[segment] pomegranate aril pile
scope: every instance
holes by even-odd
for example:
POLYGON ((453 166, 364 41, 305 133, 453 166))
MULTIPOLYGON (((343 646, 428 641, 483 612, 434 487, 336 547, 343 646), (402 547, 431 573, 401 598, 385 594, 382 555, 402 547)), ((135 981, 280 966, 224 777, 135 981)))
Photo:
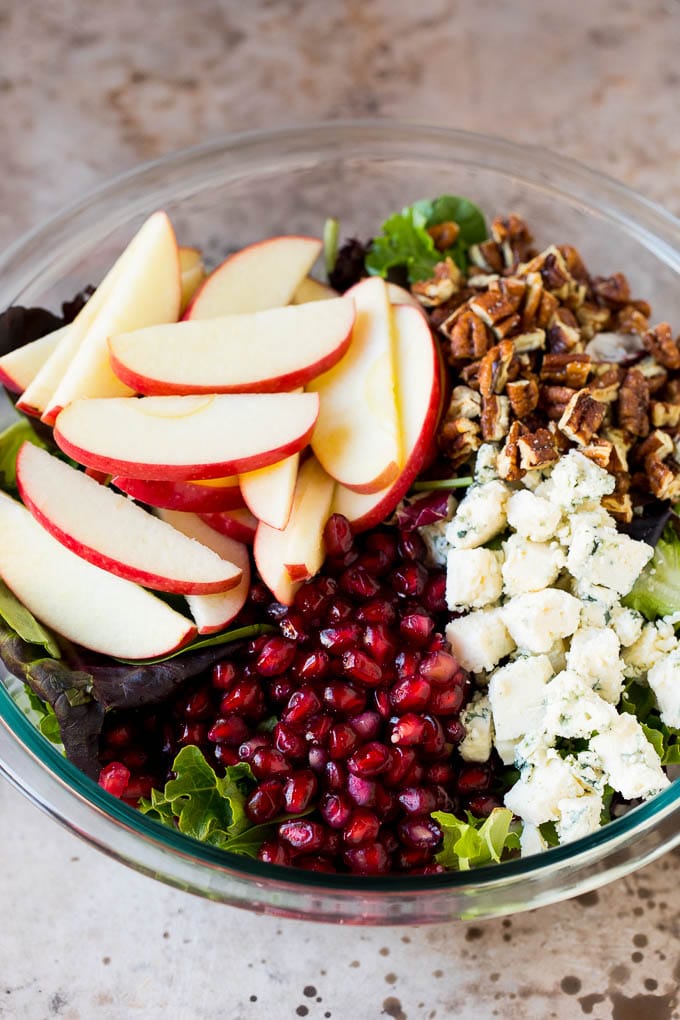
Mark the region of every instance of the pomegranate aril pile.
POLYGON ((425 566, 425 549, 418 534, 385 527, 354 537, 345 518, 333 514, 325 529, 327 560, 321 573, 298 590, 292 607, 281 606, 255 578, 246 612, 248 621, 272 623, 280 632, 231 648, 207 678, 193 681, 171 700, 153 710, 115 713, 104 728, 101 785, 130 802, 137 790, 164 786, 176 752, 187 743, 196 743, 217 772, 239 761, 249 762, 257 784, 247 800, 246 813, 255 825, 292 815, 302 816, 278 822, 259 852, 260 860, 314 870, 372 874, 438 871, 435 855, 441 844, 441 830, 430 814, 435 810, 488 814, 497 802, 494 797, 495 766, 464 764, 456 749, 465 732, 458 715, 470 696, 470 679, 448 652, 442 635, 446 620, 444 571, 425 566))

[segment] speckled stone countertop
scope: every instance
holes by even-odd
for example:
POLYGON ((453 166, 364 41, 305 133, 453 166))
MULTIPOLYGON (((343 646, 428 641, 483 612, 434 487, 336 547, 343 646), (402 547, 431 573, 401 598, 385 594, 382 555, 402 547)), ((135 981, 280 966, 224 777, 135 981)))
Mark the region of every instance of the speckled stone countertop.
MULTIPOLYGON (((0 240, 5 244, 90 186, 141 161, 231 130, 346 116, 386 116, 453 125, 543 144, 607 171, 680 214, 680 4, 675 0, 571 0, 568 4, 494 0, 348 0, 331 5, 312 0, 190 0, 118 0, 113 4, 69 0, 0 2, 0 240)), ((564 904, 497 921, 408 929, 331 928, 256 916, 193 898, 135 874, 84 845, 39 813, 5 783, 0 783, 0 1017, 8 1018, 248 1020, 307 1017, 311 1020, 432 1020, 436 1018, 556 1020, 669 1020, 680 1015, 680 852, 672 853, 633 876, 564 904)))

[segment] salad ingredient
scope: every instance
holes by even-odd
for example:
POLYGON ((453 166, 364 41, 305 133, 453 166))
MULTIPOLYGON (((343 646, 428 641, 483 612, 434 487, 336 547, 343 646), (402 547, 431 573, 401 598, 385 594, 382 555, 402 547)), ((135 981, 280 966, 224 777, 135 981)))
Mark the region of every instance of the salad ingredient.
POLYGON ((441 825, 443 836, 443 847, 436 856, 437 862, 450 870, 467 870, 500 861, 507 851, 518 849, 520 845, 519 833, 513 827, 512 812, 506 808, 494 808, 486 818, 475 818, 471 813, 467 812, 467 820, 463 820, 450 813, 442 811, 434 811, 433 818, 441 825))
POLYGON ((43 646, 48 655, 54 658, 60 658, 60 649, 55 639, 16 597, 3 581, 0 581, 0 617, 25 643, 43 646))
POLYGON ((181 293, 180 314, 183 314, 194 295, 206 276, 202 255, 199 249, 192 247, 181 246, 178 253, 180 270, 181 293))
POLYGON ((299 454, 295 454, 275 464, 239 475, 240 489, 248 508, 257 519, 270 527, 281 530, 286 527, 292 509, 299 464, 299 454))
POLYGON ((280 393, 144 397, 134 400, 123 398, 77 400, 64 409, 55 425, 54 437, 61 449, 80 463, 100 470, 153 480, 189 480, 223 476, 266 466, 300 450, 309 439, 318 416, 319 398, 315 393, 292 394, 280 393))
POLYGON ((674 526, 668 525, 656 545, 653 559, 640 574, 624 601, 627 606, 641 613, 648 619, 652 620, 659 616, 665 616, 680 611, 680 538, 674 526))
POLYGON ((134 499, 153 507, 179 511, 201 513, 218 513, 222 511, 243 508, 244 498, 240 487, 239 476, 227 476, 221 479, 211 479, 215 484, 207 485, 186 481, 153 481, 116 475, 111 478, 111 484, 134 499))
POLYGON ((319 281, 312 277, 308 276, 303 279, 296 289, 291 300, 291 304, 305 304, 312 301, 323 301, 338 297, 338 292, 331 287, 319 281))
POLYGON ((253 544, 258 524, 257 518, 246 508, 237 508, 236 510, 224 511, 217 513, 200 513, 199 517, 212 528, 221 534, 248 545, 253 544))
POLYGON ((231 315, 209 320, 194 320, 152 326, 108 338, 111 366, 118 377, 138 393, 155 395, 200 393, 277 392, 303 386, 315 377, 331 369, 345 354, 350 344, 355 315, 352 299, 339 297, 332 300, 270 309, 249 314, 231 315))
POLYGON ((380 280, 365 280, 349 292, 356 306, 356 320, 350 349, 338 365, 309 383, 308 390, 317 393, 320 399, 319 416, 311 441, 315 455, 330 476, 356 492, 375 493, 395 482, 403 463, 397 406, 395 352, 396 340, 392 312, 384 282, 380 280))
POLYGON ((30 422, 25 419, 20 419, 8 426, 0 435, 0 479, 5 490, 17 491, 16 472, 16 464, 18 452, 25 443, 31 443, 44 449, 45 444, 35 431, 30 422))
POLYGON ((452 610, 465 607, 481 608, 497 601, 503 588, 503 581, 499 560, 494 551, 482 548, 470 549, 452 550, 448 558, 448 574, 447 603, 452 610))
POLYGON ((321 251, 323 243, 317 238, 297 236, 282 236, 272 238, 250 245, 231 255, 209 275, 196 293, 184 315, 186 319, 210 319, 226 315, 255 312, 288 305, 298 287, 306 277, 321 251))
POLYGON ((0 383, 12 392, 20 394, 28 387, 44 363, 67 333, 68 327, 62 326, 52 332, 40 337, 34 341, 16 349, 0 357, 0 383))
POLYGON ((337 218, 328 218, 324 224, 323 235, 324 263, 327 277, 333 272, 337 260, 339 237, 339 222, 337 218))
POLYGON ((95 566, 69 550, 49 534, 22 505, 0 492, 0 524, 4 539, 0 549, 0 574, 19 600, 42 622, 64 636, 108 655, 143 659, 171 651, 186 644, 196 633, 190 622, 144 589, 95 566))

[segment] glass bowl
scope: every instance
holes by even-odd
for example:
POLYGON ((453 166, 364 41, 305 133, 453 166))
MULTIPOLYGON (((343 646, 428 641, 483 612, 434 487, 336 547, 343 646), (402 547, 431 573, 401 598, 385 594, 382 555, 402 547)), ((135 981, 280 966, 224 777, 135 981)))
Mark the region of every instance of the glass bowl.
MULTIPOLYGON (((168 210, 182 244, 198 245, 214 263, 225 251, 276 233, 318 233, 326 216, 340 217, 342 237, 369 237, 390 212, 417 199, 447 192, 468 196, 491 216, 514 211, 527 219, 540 245, 556 242, 574 243, 595 273, 626 272, 636 295, 651 300, 655 318, 680 323, 680 221, 617 183, 545 150, 452 130, 363 121, 238 135, 157 160, 112 181, 23 238, 0 259, 0 308, 14 303, 56 306, 90 282, 97 282, 146 215, 158 207, 168 210)), ((419 923, 498 915, 532 908, 587 891, 633 871, 680 843, 680 782, 590 837, 541 855, 473 871, 425 877, 358 878, 289 870, 218 851, 161 826, 105 793, 59 754, 29 722, 0 683, 0 769, 11 782, 43 810, 102 851, 147 874, 200 895, 259 912, 317 920, 359 924, 419 923)))

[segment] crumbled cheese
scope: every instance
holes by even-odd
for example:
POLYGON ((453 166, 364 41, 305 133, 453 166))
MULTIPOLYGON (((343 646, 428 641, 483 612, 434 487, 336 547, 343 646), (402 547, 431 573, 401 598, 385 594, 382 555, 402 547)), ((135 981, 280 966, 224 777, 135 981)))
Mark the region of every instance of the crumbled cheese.
POLYGON ((520 535, 535 542, 545 542, 553 537, 561 521, 561 511, 547 500, 525 489, 511 493, 507 506, 507 516, 509 525, 520 535))
POLYGON ((590 742, 591 749, 601 760, 603 769, 607 772, 609 785, 627 800, 651 797, 668 786, 670 781, 663 771, 659 757, 653 746, 647 739, 638 720, 632 714, 622 713, 616 717, 608 729, 594 736, 590 742))
POLYGON ((596 530, 607 528, 616 528, 616 521, 603 507, 599 506, 594 509, 588 510, 578 510, 565 517, 557 531, 555 537, 566 548, 570 548, 575 530, 590 527, 596 530))
POLYGON ((628 647, 635 643, 640 636, 644 622, 644 617, 638 611, 620 605, 616 605, 611 608, 610 619, 611 624, 622 647, 628 647))
POLYGON ((494 747, 504 765, 513 765, 515 761, 516 755, 517 740, 501 741, 494 737, 494 747))
POLYGON ((499 609, 481 609, 451 621, 446 628, 446 637, 451 647, 452 652, 464 668, 475 673, 492 669, 501 660, 514 650, 515 645, 504 623, 499 609))
POLYGON ((581 598, 598 600, 611 604, 630 591, 638 576, 653 554, 653 548, 645 543, 633 540, 627 535, 618 533, 615 528, 595 528, 577 521, 572 528, 572 537, 567 556, 567 566, 575 581, 574 591, 581 598))
POLYGON ((466 735, 458 746, 458 750, 463 760, 471 762, 486 762, 491 754, 493 735, 492 717, 490 701, 486 694, 477 692, 469 703, 460 713, 460 721, 466 729, 466 735))
POLYGON ((542 835, 538 827, 529 823, 524 823, 520 837, 520 844, 521 854, 523 857, 535 855, 543 852, 548 849, 548 845, 542 835))
POLYGON ((554 749, 547 749, 538 763, 525 765, 522 769, 520 778, 505 795, 504 802, 514 813, 530 824, 537 826, 548 821, 557 821, 560 816, 559 802, 565 799, 580 796, 583 792, 583 788, 569 766, 554 749))
POLYGON ((616 708, 593 691, 586 681, 570 670, 564 670, 548 683, 545 692, 545 704, 542 726, 545 732, 554 738, 579 739, 589 738, 593 733, 607 728, 618 716, 616 708))
POLYGON ((624 665, 619 656, 620 647, 618 637, 612 628, 581 627, 573 634, 567 658, 567 668, 575 672, 604 699, 614 705, 618 704, 622 691, 624 676, 623 671, 624 665))
POLYGON ((499 559, 494 551, 483 548, 473 549, 453 549, 449 551, 447 562, 447 585, 446 596, 448 608, 453 611, 469 608, 482 608, 496 602, 500 598, 503 586, 503 581, 499 559))
POLYGON ((497 464, 498 454, 499 450, 497 444, 491 443, 483 443, 477 452, 474 473, 474 479, 477 484, 483 484, 498 479, 497 464))
POLYGON ((430 565, 445 566, 447 561, 447 556, 450 548, 446 535, 446 530, 449 523, 448 519, 443 520, 421 527, 417 530, 425 543, 427 550, 427 560, 430 565))
POLYGON ((502 572, 504 591, 508 596, 538 591, 546 588, 554 582, 566 561, 565 554, 556 542, 537 542, 526 539, 518 534, 512 534, 502 545, 504 557, 502 572))
POLYGON ((534 592, 515 596, 499 610, 502 616, 503 621, 516 645, 536 654, 548 652, 557 639, 571 635, 578 626, 580 610, 580 603, 575 597, 558 589, 547 589, 540 592, 534 592))
POLYGON ((558 673, 566 668, 566 654, 567 650, 564 640, 560 638, 556 640, 546 654, 550 660, 554 674, 558 673))
POLYGON ((623 652, 624 669, 625 675, 631 677, 639 677, 651 670, 658 661, 679 647, 673 627, 663 620, 658 620, 644 625, 639 638, 628 648, 623 652))
POLYGON ((541 655, 517 659, 495 671, 489 681, 488 696, 492 708, 494 729, 498 740, 502 741, 521 737, 528 731, 538 727, 543 716, 546 686, 553 673, 551 663, 547 656, 541 655))
POLYGON ((560 843, 567 843, 586 836, 594 832, 599 828, 603 806, 602 797, 595 793, 585 793, 580 796, 561 799, 558 803, 559 817, 556 823, 556 828, 560 843))
POLYGON ((598 629, 603 629, 609 626, 610 618, 610 606, 597 601, 589 600, 582 602, 579 626, 583 628, 591 627, 598 629))
POLYGON ((654 664, 647 676, 647 681, 655 696, 660 712, 662 722, 668 727, 680 729, 680 649, 676 649, 668 655, 654 664))
POLYGON ((602 497, 613 492, 615 485, 615 479, 584 455, 575 450, 571 450, 556 463, 549 478, 536 489, 537 495, 543 496, 566 512, 572 512, 577 509, 590 509, 598 506, 602 497))
POLYGON ((448 542, 455 548, 475 548, 484 544, 504 530, 506 523, 506 508, 508 496, 508 488, 500 481, 493 481, 480 485, 474 485, 467 491, 446 531, 448 542))

